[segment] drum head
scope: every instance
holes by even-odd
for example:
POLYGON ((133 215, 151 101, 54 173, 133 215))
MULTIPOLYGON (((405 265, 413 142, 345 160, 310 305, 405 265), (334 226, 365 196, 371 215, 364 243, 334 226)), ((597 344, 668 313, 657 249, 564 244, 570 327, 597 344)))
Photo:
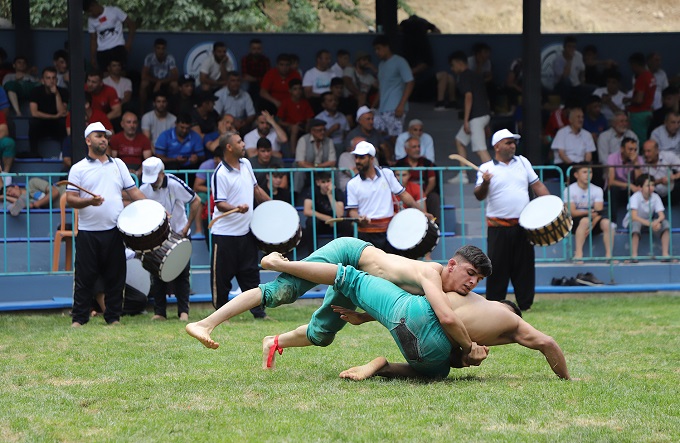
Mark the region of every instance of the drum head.
POLYGON ((166 212, 163 206, 154 200, 146 199, 144 200, 138 200, 130 204, 120 212, 117 222, 118 229, 127 235, 136 236, 144 235, 152 232, 162 225, 166 217, 166 212))
POLYGON ((150 275, 148 271, 143 268, 141 260, 132 258, 127 260, 126 284, 148 296, 150 289, 150 275))
POLYGON ((387 232, 387 240, 393 247, 399 250, 408 250, 418 245, 428 231, 428 220, 424 213, 417 209, 413 208, 408 208, 396 214, 390 222, 387 232))
POLYGON ((177 243, 172 249, 168 251, 165 258, 161 264, 159 275, 162 281, 169 282, 177 278, 187 265, 192 255, 192 247, 191 242, 187 239, 183 238, 177 242, 177 243))
POLYGON ((271 245, 277 245, 288 241, 294 237, 300 228, 300 218, 296 209, 288 203, 276 200, 271 200, 263 203, 256 207, 253 213, 253 217, 251 223, 251 228, 252 232, 258 240, 271 245))
POLYGON ((531 201, 521 212, 519 220, 519 224, 524 228, 528 230, 533 230, 541 228, 549 224, 560 215, 564 208, 564 203, 560 197, 552 195, 538 197, 531 201))

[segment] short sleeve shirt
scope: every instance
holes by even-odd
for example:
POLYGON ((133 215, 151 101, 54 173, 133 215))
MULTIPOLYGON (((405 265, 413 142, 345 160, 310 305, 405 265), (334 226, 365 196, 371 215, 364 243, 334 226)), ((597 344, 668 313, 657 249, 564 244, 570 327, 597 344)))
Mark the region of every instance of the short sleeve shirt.
POLYGON ((160 119, 156 116, 154 111, 150 111, 143 115, 141 121, 141 129, 149 131, 152 145, 155 146, 158 138, 162 132, 175 127, 176 118, 174 114, 169 113, 162 119, 160 119))
POLYGON ((604 196, 603 189, 598 186, 591 183, 586 189, 582 189, 577 183, 573 183, 563 191, 563 199, 566 204, 574 203, 577 210, 588 210, 593 208, 595 203, 602 202, 604 201, 604 196))
POLYGON ((392 202, 392 194, 399 195, 405 191, 404 187, 399 183, 392 170, 385 168, 376 168, 376 175, 373 179, 367 178, 362 178, 361 175, 357 175, 348 182, 346 190, 347 194, 347 209, 356 209, 361 216, 365 216, 372 219, 377 219, 391 217, 394 215, 394 208, 392 202))
POLYGON ((480 74, 468 69, 467 69, 459 75, 458 84, 458 88, 463 96, 467 93, 472 93, 472 105, 470 113, 470 119, 472 119, 490 114, 489 102, 483 78, 480 74))
POLYGON ((402 97, 406 83, 413 81, 413 77, 411 69, 405 59, 398 55, 392 55, 389 59, 381 61, 378 68, 378 79, 380 91, 380 101, 379 112, 393 112, 397 107, 402 97))
POLYGON ((244 159, 239 159, 240 169, 234 169, 223 161, 218 165, 212 177, 212 193, 215 204, 213 219, 223 214, 216 205, 220 202, 226 202, 234 206, 247 204, 249 209, 246 213, 234 213, 217 220, 211 229, 211 234, 216 235, 242 236, 247 234, 250 230, 250 224, 253 215, 254 189, 257 183, 249 162, 244 159))
POLYGON ((162 185, 158 190, 154 190, 150 183, 145 183, 140 186, 140 190, 144 193, 146 197, 160 203, 171 215, 170 222, 170 226, 173 232, 179 233, 183 230, 187 223, 188 219, 186 212, 186 204, 192 202, 195 197, 195 193, 192 189, 188 187, 184 181, 172 174, 166 173, 162 185))
MULTIPOLYGON (((571 126, 565 126, 557 132, 551 146, 551 150, 564 150, 569 159, 573 162, 581 162, 585 160, 586 153, 596 151, 595 144, 591 134, 586 129, 581 129, 578 133, 574 133, 571 126)), ((553 163, 558 164, 563 163, 562 159, 556 154, 553 163)))
POLYGON ((322 94, 330 91, 331 80, 337 76, 332 70, 321 71, 314 67, 305 72, 302 82, 303 87, 311 87, 314 94, 322 94))
MULTIPOLYGON (((57 114, 56 96, 47 90, 44 85, 39 85, 31 90, 29 98, 30 102, 36 103, 39 111, 44 113, 53 115, 57 114)), ((62 88, 58 88, 58 91, 64 104, 68 101, 68 91, 62 88)))
POLYGON ((507 219, 518 218, 524 208, 529 202, 528 187, 536 183, 539 179, 528 159, 522 156, 514 156, 508 164, 492 160, 481 165, 477 175, 476 186, 481 186, 484 172, 490 172, 493 176, 490 182, 487 198, 486 217, 494 217, 507 219))
POLYGON ((177 138, 175 128, 170 129, 165 131, 159 136, 155 147, 156 153, 171 158, 175 158, 181 156, 188 157, 193 154, 201 156, 203 152, 203 149, 200 135, 191 129, 187 136, 181 141, 177 138))
POLYGON ((99 110, 105 113, 109 113, 113 107, 121 103, 116 90, 111 87, 107 85, 102 85, 101 90, 97 93, 92 93, 92 108, 99 110))
POLYGON ((124 132, 119 132, 111 137, 110 142, 111 149, 117 152, 117 156, 129 167, 138 167, 144 161, 143 152, 152 150, 150 141, 145 135, 138 133, 133 140, 126 139, 124 132))
POLYGON ((145 58, 144 62, 144 66, 149 68, 152 76, 158 79, 163 79, 167 78, 172 70, 177 68, 176 63, 174 56, 167 54, 165 60, 162 62, 158 60, 155 53, 149 53, 145 58))
POLYGON ((101 15, 95 18, 88 18, 88 33, 97 35, 97 49, 99 52, 111 49, 115 47, 124 45, 125 43, 123 32, 123 23, 127 18, 127 14, 117 7, 111 6, 105 6, 101 15))
MULTIPOLYGON (((79 210, 78 215, 79 229, 85 231, 104 231, 116 228, 118 216, 124 208, 121 191, 133 188, 135 184, 126 166, 121 160, 109 157, 103 162, 86 156, 85 158, 74 165, 69 172, 68 181, 89 190, 98 195, 104 197, 104 203, 100 206, 87 206, 79 210)), ((91 196, 68 184, 66 191, 76 193, 81 198, 88 198, 91 196)))
POLYGON ((650 197, 647 201, 644 198, 641 191, 637 191, 629 198, 629 210, 636 210, 638 217, 648 220, 653 219, 655 214, 660 212, 664 212, 665 208, 659 195, 655 193, 651 193, 650 197))

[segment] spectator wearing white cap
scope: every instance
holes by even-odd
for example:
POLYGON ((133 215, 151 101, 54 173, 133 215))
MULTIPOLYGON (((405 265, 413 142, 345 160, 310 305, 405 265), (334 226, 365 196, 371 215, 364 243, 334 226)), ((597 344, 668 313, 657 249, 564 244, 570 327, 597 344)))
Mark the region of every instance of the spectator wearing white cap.
MULTIPOLYGON (((172 174, 164 172, 164 164, 158 157, 150 157, 142 162, 142 184, 139 190, 148 198, 160 203, 171 216, 170 225, 172 231, 184 237, 189 237, 191 224, 201 208, 201 201, 192 189, 188 187, 184 181, 172 174), (186 204, 190 204, 189 215, 187 218, 186 209, 186 204)), ((171 284, 174 288, 174 293, 177 299, 178 318, 182 321, 188 321, 190 285, 190 260, 179 275, 170 282, 163 281, 156 274, 151 273, 151 287, 149 296, 154 298, 154 315, 151 320, 163 320, 167 319, 166 310, 166 295, 171 284)))
POLYGON ((74 209, 79 209, 78 218, 79 231, 76 240, 76 254, 74 278, 74 298, 72 312, 72 327, 80 327, 89 321, 90 311, 95 295, 94 287, 98 278, 102 278, 105 285, 105 309, 104 318, 108 324, 118 324, 121 315, 126 272, 125 246, 117 228, 117 219, 123 208, 122 190, 126 192, 130 199, 134 201, 146 198, 144 194, 136 187, 126 165, 119 159, 112 158, 106 154, 111 133, 100 121, 87 126, 84 135, 88 150, 87 156, 70 168, 66 193, 67 204, 74 209), (85 192, 80 188, 89 190, 93 195, 85 192))
POLYGON ((359 219, 358 230, 360 239, 370 242, 375 246, 388 252, 395 253, 399 252, 389 245, 386 234, 389 223, 395 213, 391 195, 395 195, 408 207, 420 209, 419 205, 400 183, 392 170, 374 166, 374 160, 376 153, 375 147, 370 142, 360 141, 352 152, 354 156, 358 174, 347 183, 347 207, 350 217, 359 219))
POLYGON ((424 125, 422 121, 418 119, 413 119, 409 121, 408 130, 397 137, 395 144, 395 159, 398 161, 406 157, 405 142, 412 137, 416 137, 420 140, 421 150, 420 155, 435 163, 435 151, 433 137, 429 134, 424 132, 424 125))
POLYGON ((529 202, 528 187, 532 189, 537 196, 549 195, 549 191, 539 179, 528 159, 515 155, 516 143, 520 136, 502 128, 493 135, 492 142, 495 153, 495 158, 480 166, 474 191, 475 197, 480 201, 487 199, 486 214, 488 233, 488 254, 494 269, 487 282, 487 300, 504 300, 507 294, 508 282, 512 281, 518 305, 522 311, 529 310, 534 300, 535 282, 535 262, 534 247, 527 240, 525 231, 519 225, 519 215, 529 202))
POLYGON ((386 166, 387 162, 391 157, 389 146, 383 139, 379 131, 374 126, 374 112, 366 106, 362 106, 357 111, 356 116, 357 126, 346 134, 344 145, 346 149, 350 147, 352 139, 356 137, 361 137, 378 149, 377 156, 380 165, 386 166))

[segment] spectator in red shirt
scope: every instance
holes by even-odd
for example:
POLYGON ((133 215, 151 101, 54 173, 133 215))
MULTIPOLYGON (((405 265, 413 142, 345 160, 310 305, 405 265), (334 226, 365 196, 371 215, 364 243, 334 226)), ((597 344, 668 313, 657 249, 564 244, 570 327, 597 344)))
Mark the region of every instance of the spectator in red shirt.
POLYGON ((628 103, 628 108, 630 124, 633 131, 637 135, 640 142, 647 139, 648 129, 652 116, 652 108, 656 87, 656 83, 654 75, 650 72, 646 65, 646 60, 644 54, 640 53, 634 53, 629 58, 629 62, 631 69, 634 73, 635 81, 633 88, 633 96, 629 99, 624 99, 624 103, 628 103))
POLYGON ((98 110, 105 113, 109 121, 119 118, 122 113, 122 105, 115 89, 104 84, 102 80, 102 74, 98 71, 92 71, 87 74, 85 90, 92 95, 92 100, 91 105, 93 110, 98 110))
MULTIPOLYGON (((92 104, 92 97, 91 93, 87 92, 85 94, 85 113, 86 125, 96 122, 101 122, 106 129, 113 132, 113 127, 106 114, 99 110, 93 109, 92 104)), ((72 164, 72 150, 70 134, 71 134, 71 115, 70 112, 66 115, 66 132, 67 136, 64 140, 62 147, 63 170, 68 171, 72 164)))
POLYGON ((111 137, 109 144, 111 148, 111 155, 115 158, 119 158, 127 165, 131 172, 140 173, 139 169, 143 161, 152 156, 152 149, 150 141, 144 134, 138 132, 139 123, 138 118, 133 112, 127 112, 122 116, 121 123, 122 131, 117 133, 111 137))
POLYGON ((255 38, 250 41, 249 46, 249 53, 241 59, 242 76, 244 81, 248 82, 248 92, 251 97, 259 97, 260 85, 265 75, 269 70, 271 66, 269 58, 263 54, 262 43, 260 39, 255 38))
POLYGON ((306 133, 306 127, 309 120, 313 118, 315 114, 309 102, 303 96, 302 82, 298 79, 294 79, 289 82, 289 88, 290 98, 283 101, 278 109, 277 116, 281 125, 288 131, 289 135, 290 146, 293 154, 299 137, 306 133))
POLYGON ((260 85, 260 91, 259 95, 261 99, 259 108, 267 110, 272 114, 276 114, 278 108, 284 100, 290 98, 289 87, 289 82, 294 79, 301 79, 300 73, 296 70, 291 70, 291 57, 287 54, 280 54, 277 58, 277 62, 276 67, 271 68, 264 76, 260 85))

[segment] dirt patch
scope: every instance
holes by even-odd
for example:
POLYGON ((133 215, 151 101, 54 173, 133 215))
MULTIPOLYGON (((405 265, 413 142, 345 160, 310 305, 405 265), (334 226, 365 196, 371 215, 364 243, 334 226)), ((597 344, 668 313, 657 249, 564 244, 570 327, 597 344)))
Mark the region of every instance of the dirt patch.
MULTIPOLYGON (((542 33, 551 33, 680 32, 680 3, 676 0, 654 0, 642 2, 635 0, 600 1, 576 0, 569 2, 554 0, 542 0, 542 33)), ((520 34, 522 30, 522 0, 467 0, 455 3, 445 0, 406 0, 405 2, 420 16, 432 22, 445 34, 520 34)), ((324 32, 367 32, 367 25, 358 19, 346 20, 335 19, 331 13, 321 13, 322 28, 324 32)), ((375 0, 361 0, 360 9, 365 16, 373 20, 375 16, 375 0)), ((401 9, 398 14, 398 21, 406 19, 408 15, 401 9)))

